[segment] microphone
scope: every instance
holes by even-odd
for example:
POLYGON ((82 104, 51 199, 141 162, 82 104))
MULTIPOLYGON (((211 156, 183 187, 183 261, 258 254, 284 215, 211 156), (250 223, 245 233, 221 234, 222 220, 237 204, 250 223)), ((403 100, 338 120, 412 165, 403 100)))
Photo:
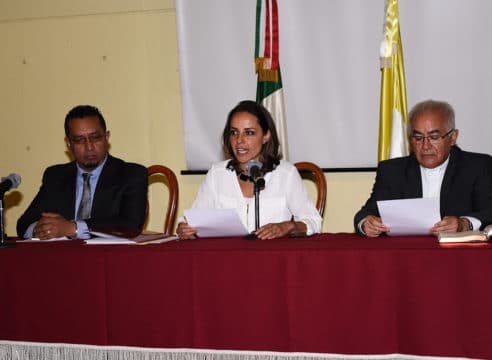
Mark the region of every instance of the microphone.
POLYGON ((263 166, 261 162, 254 160, 249 160, 246 165, 247 171, 249 178, 253 181, 254 185, 255 210, 255 232, 251 233, 246 236, 247 239, 258 239, 255 233, 260 227, 260 215, 259 196, 260 190, 265 187, 265 181, 261 170, 263 166))
POLYGON ((248 176, 252 179, 255 184, 261 188, 265 186, 265 181, 263 177, 263 174, 261 170, 263 165, 261 162, 254 160, 249 160, 247 163, 247 168, 248 176))
POLYGON ((21 182, 21 177, 17 174, 12 173, 6 177, 2 177, 1 179, 0 186, 0 194, 3 196, 5 192, 9 191, 9 190, 17 188, 21 182))

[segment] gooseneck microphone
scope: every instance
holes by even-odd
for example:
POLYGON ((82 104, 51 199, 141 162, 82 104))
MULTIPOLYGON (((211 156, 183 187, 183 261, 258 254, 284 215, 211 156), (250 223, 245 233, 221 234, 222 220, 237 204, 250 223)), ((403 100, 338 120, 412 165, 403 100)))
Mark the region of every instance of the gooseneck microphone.
POLYGON ((264 188, 265 185, 265 181, 263 177, 263 173, 261 170, 263 165, 261 162, 254 160, 249 160, 247 163, 247 171, 248 175, 256 185, 257 184, 260 189, 264 188))
MULTIPOLYGON (((248 175, 254 184, 255 211, 255 232, 257 231, 260 225, 259 224, 260 215, 259 214, 259 191, 265 187, 265 181, 263 177, 262 166, 264 165, 260 162, 255 160, 249 160, 247 163, 247 169, 248 175)), ((254 232, 246 236, 247 239, 259 239, 254 232)))
POLYGON ((0 194, 3 198, 4 193, 10 190, 17 188, 21 182, 21 177, 17 174, 13 173, 9 175, 1 178, 0 187, 0 194))
POLYGON ((18 187, 21 181, 20 175, 12 173, 6 177, 2 177, 0 183, 0 248, 5 248, 15 246, 15 242, 7 242, 7 236, 4 230, 4 218, 3 214, 4 210, 3 205, 3 198, 5 193, 10 190, 18 187))

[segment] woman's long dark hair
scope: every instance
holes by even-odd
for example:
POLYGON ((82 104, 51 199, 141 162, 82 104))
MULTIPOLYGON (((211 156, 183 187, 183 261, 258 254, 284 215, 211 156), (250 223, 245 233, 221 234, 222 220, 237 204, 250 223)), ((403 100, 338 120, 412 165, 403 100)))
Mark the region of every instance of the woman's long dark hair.
POLYGON ((233 159, 228 163, 228 168, 233 169, 239 174, 241 171, 239 164, 234 154, 230 141, 231 121, 235 114, 242 112, 248 113, 255 116, 264 134, 270 131, 270 138, 262 147, 259 160, 262 162, 263 166, 262 171, 266 173, 273 170, 279 163, 282 156, 279 150, 279 142, 275 124, 271 115, 265 107, 256 101, 248 100, 242 101, 231 110, 228 115, 226 124, 224 128, 222 138, 224 151, 227 157, 233 159))

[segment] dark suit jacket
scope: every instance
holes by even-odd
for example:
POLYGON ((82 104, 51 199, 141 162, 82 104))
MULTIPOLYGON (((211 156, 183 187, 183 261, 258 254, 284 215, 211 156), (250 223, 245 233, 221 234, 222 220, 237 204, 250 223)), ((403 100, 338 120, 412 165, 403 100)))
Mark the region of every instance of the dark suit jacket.
MULTIPOLYGON (((109 155, 101 173, 94 194, 91 213, 91 219, 86 220, 89 229, 102 229, 106 228, 117 229, 140 230, 144 222, 146 209, 147 189, 147 173, 146 168, 138 164, 128 163, 109 155)), ((51 212, 59 214, 71 221, 75 216, 75 197, 77 169, 75 161, 70 163, 51 166, 44 173, 41 187, 38 193, 23 215, 19 219, 17 223, 17 234, 22 238, 28 226, 32 223, 39 220, 42 212, 51 212)))
MULTIPOLYGON (((441 217, 448 216, 470 216, 479 219, 482 224, 481 228, 492 223, 492 158, 488 155, 462 151, 458 146, 452 146, 449 161, 442 181, 440 196, 440 209, 441 217)), ((422 197, 422 184, 420 166, 414 154, 410 156, 383 161, 378 166, 375 183, 370 197, 354 218, 354 225, 357 232, 359 231, 357 224, 368 215, 380 216, 377 207, 376 201, 381 200, 416 198, 422 197)))

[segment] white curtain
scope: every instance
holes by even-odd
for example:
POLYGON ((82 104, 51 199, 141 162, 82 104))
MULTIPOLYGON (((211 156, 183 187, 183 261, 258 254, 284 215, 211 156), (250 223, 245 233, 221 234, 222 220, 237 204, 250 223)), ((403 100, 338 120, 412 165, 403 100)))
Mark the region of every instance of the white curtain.
MULTIPOLYGON (((289 153, 291 162, 308 160, 327 168, 376 167, 380 92, 379 49, 383 30, 384 0, 279 0, 280 61, 285 99, 289 153)), ((492 81, 492 22, 489 18, 492 13, 492 0, 400 0, 400 17, 409 109, 418 101, 430 98, 449 101, 455 108, 457 127, 461 132, 457 143, 469 151, 490 152, 489 138, 492 133, 492 115, 489 86, 492 81)), ((221 133, 229 110, 241 100, 256 98, 256 78, 254 70, 255 0, 176 0, 183 113, 187 163, 190 170, 208 169, 212 163, 221 159, 221 133)))

